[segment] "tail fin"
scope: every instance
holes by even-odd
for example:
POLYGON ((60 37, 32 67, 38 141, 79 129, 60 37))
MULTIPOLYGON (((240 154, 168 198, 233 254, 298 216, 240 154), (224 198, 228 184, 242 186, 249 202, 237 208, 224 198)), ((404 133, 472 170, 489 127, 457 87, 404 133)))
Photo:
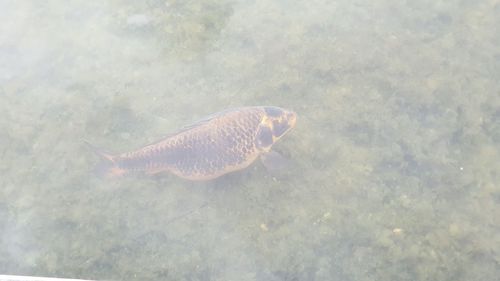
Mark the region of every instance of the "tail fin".
POLYGON ((115 177, 122 176, 126 171, 118 166, 116 161, 116 157, 105 151, 93 145, 89 141, 84 140, 85 145, 92 151, 101 158, 101 161, 94 169, 95 174, 100 177, 110 178, 115 177))

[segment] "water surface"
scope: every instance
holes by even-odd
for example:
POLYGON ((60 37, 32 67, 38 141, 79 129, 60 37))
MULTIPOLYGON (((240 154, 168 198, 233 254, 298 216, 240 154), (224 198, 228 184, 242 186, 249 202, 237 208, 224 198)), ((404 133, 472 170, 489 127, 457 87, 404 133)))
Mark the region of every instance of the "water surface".
POLYGON ((468 1, 364 1, 225 1, 4 1, 0 1, 0 154, 0 274, 10 274, 122 280, 493 280, 500 276, 500 54, 500 3, 496 0, 468 1), (193 183, 168 175, 107 180, 96 177, 91 171, 98 160, 84 145, 84 140, 118 153, 145 145, 193 121, 217 111, 243 105, 275 105, 295 110, 300 115, 296 128, 274 147, 291 161, 288 169, 275 175, 258 163, 246 170, 208 183, 193 183))

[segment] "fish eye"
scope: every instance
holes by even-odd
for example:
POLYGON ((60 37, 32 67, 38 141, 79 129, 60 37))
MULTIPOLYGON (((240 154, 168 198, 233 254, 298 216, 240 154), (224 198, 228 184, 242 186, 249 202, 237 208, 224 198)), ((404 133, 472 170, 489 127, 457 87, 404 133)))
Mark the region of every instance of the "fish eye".
POLYGON ((276 107, 269 106, 264 108, 265 111, 267 116, 276 118, 282 116, 283 114, 283 110, 277 107, 276 107))

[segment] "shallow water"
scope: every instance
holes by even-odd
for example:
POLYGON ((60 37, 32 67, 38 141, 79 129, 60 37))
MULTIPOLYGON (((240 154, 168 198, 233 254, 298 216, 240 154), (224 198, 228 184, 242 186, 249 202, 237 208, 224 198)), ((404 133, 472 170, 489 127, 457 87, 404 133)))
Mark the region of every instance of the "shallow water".
POLYGON ((0 1, 0 123, 0 274, 9 274, 121 280, 494 280, 500 276, 500 62, 500 2, 496 0, 468 1, 263 1, 0 1), (244 105, 276 105, 295 110, 299 116, 297 126, 274 147, 291 161, 287 170, 274 175, 257 163, 248 169, 211 182, 193 183, 167 175, 106 180, 94 176, 92 169, 99 159, 84 146, 84 140, 118 153, 145 145, 199 118, 224 109, 244 105))

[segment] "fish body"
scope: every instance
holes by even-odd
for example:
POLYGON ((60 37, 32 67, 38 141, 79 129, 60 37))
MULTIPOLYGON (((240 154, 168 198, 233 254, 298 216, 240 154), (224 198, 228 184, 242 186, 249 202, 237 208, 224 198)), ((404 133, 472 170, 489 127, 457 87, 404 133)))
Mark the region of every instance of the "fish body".
POLYGON ((155 143, 146 146, 134 151, 113 155, 102 152, 98 152, 107 162, 104 174, 108 176, 117 176, 132 172, 143 172, 150 174, 168 172, 189 180, 208 180, 216 178, 228 173, 246 168, 260 156, 269 152, 273 144, 295 126, 296 120, 296 114, 292 111, 272 106, 257 106, 231 109, 214 114, 180 130, 155 143))

